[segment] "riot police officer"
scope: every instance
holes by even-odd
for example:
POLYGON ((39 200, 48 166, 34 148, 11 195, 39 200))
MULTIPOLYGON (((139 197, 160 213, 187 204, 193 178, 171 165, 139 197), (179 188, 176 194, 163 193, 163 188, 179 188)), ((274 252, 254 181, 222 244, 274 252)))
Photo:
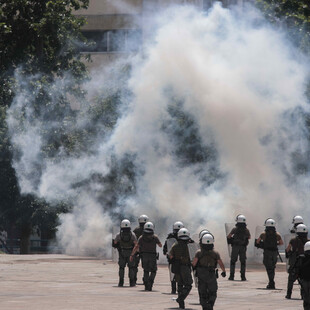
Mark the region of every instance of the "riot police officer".
POLYGON ((130 258, 133 262, 136 251, 139 251, 141 256, 142 263, 142 267, 144 271, 143 277, 143 281, 146 291, 152 291, 152 289, 157 270, 157 257, 156 246, 163 247, 157 235, 154 234, 154 226, 152 222, 148 222, 144 224, 143 234, 139 237, 138 241, 133 250, 130 258))
POLYGON ((222 272, 222 277, 226 277, 225 267, 220 257, 219 253, 214 250, 214 239, 213 235, 209 234, 204 234, 200 240, 200 247, 201 249, 197 251, 195 257, 193 261, 193 266, 196 270, 196 275, 198 278, 198 288, 200 303, 203 310, 213 310, 214 305, 217 297, 217 292, 218 288, 217 281, 217 277, 216 268, 218 263, 221 268, 222 272))
POLYGON ((241 266, 240 271, 242 281, 246 281, 245 273, 246 271, 246 256, 247 246, 251 237, 249 230, 247 229, 246 218, 244 215, 241 214, 236 217, 236 224, 235 226, 228 235, 227 238, 228 243, 232 245, 231 257, 230 266, 230 275, 229 280, 234 280, 235 266, 239 256, 241 266))
POLYGON ((125 219, 121 221, 120 229, 120 233, 118 233, 113 241, 113 247, 117 248, 119 253, 119 258, 118 262, 119 266, 119 281, 118 286, 121 287, 124 285, 124 278, 125 268, 127 264, 129 271, 128 275, 129 275, 130 286, 136 286, 135 277, 135 267, 134 262, 130 261, 130 256, 133 249, 137 242, 136 236, 131 231, 131 224, 129 220, 125 219))
MULTIPOLYGON (((300 255, 304 254, 304 246, 307 241, 309 241, 308 236, 308 230, 307 226, 303 224, 298 224, 295 231, 297 235, 296 237, 291 239, 286 249, 286 255, 289 261, 288 278, 287 293, 285 297, 288 299, 292 299, 291 298, 293 287, 293 285, 297 278, 297 261, 300 255)), ((303 295, 302 293, 301 291, 301 295, 303 295)))
POLYGON ((281 236, 276 230, 275 226, 275 222, 272 218, 268 218, 265 222, 265 232, 262 233, 256 241, 256 246, 264 249, 263 256, 263 263, 266 269, 269 281, 269 282, 266 288, 269 289, 275 289, 275 281, 274 283, 275 271, 278 254, 278 245, 282 245, 283 241, 281 236))
POLYGON ((172 263, 172 271, 175 275, 175 279, 178 285, 178 298, 175 300, 179 303, 179 308, 185 309, 185 300, 192 288, 193 281, 191 271, 191 262, 188 248, 188 244, 190 240, 190 235, 189 231, 185 228, 181 228, 178 232, 178 240, 174 244, 171 249, 169 253, 169 257, 172 263))
POLYGON ((294 234, 296 233, 297 226, 300 224, 304 224, 304 221, 302 216, 298 215, 297 215, 293 217, 292 223, 293 225, 291 229, 290 230, 291 233, 294 234))
MULTIPOLYGON (((182 228, 184 228, 184 224, 180 221, 178 221, 173 224, 173 232, 168 234, 163 249, 163 254, 167 256, 169 271, 170 273, 171 271, 171 261, 168 254, 168 246, 167 242, 169 239, 175 241, 178 239, 178 231, 182 228)), ((174 275, 172 273, 173 277, 171 281, 171 294, 176 294, 176 283, 174 275)))
MULTIPOLYGON (((138 241, 139 237, 143 234, 143 231, 145 223, 149 221, 149 217, 147 215, 143 214, 144 215, 140 215, 138 219, 139 226, 134 229, 133 231, 135 234, 138 241)), ((137 252, 134 257, 134 261, 135 267, 134 266, 135 276, 135 281, 137 281, 138 265, 139 267, 140 257, 139 252, 137 252)))
POLYGON ((299 280, 300 280, 301 288, 303 292, 303 306, 304 310, 310 310, 310 241, 307 241, 304 246, 304 254, 300 255, 300 256, 297 262, 297 272, 299 280))

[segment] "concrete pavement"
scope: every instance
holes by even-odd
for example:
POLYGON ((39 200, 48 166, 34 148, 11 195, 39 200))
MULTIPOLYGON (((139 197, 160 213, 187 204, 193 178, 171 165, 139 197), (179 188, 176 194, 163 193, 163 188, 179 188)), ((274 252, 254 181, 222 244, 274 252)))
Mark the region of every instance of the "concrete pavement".
MULTIPOLYGON (((128 278, 125 282, 125 287, 117 288, 118 278, 118 265, 111 261, 85 257, 75 257, 63 255, 0 255, 0 310, 7 310, 95 310, 103 309, 116 310, 120 309, 137 310, 166 309, 178 309, 177 303, 172 299, 177 296, 169 294, 170 286, 167 265, 159 265, 158 272, 152 292, 145 292, 143 285, 132 288, 128 287, 128 278)), ((244 282, 238 281, 228 281, 227 278, 220 278, 218 296, 215 306, 215 310, 230 309, 246 310, 255 309, 269 310, 298 309, 303 309, 299 294, 298 285, 294 285, 293 300, 285 300, 287 277, 284 264, 278 264, 276 275, 276 284, 277 290, 266 290, 267 276, 262 265, 251 265, 247 274, 248 281, 244 282)), ((186 309, 200 309, 197 289, 193 288, 191 293, 186 301, 186 309)), ((142 284, 142 272, 139 267, 138 282, 142 284)), ((236 273, 236 279, 238 280, 240 274, 236 273)))

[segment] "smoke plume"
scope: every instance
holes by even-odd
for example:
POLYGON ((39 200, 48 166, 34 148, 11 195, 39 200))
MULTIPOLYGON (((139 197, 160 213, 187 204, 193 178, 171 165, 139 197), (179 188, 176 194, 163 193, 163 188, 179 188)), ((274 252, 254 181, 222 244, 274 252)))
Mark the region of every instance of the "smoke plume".
POLYGON ((182 220, 193 234, 207 227, 220 243, 225 239, 224 222, 233 222, 236 215, 242 213, 247 217, 249 227, 252 232, 270 216, 276 219, 280 231, 287 232, 292 215, 301 214, 308 221, 306 213, 309 180, 307 163, 309 154, 308 131, 305 125, 305 114, 309 112, 305 94, 305 84, 308 76, 306 60, 287 41, 284 33, 277 31, 266 23, 258 11, 251 7, 226 9, 217 4, 207 12, 202 12, 191 6, 175 6, 164 11, 152 25, 157 25, 142 54, 125 59, 130 68, 127 79, 121 79, 124 63, 117 63, 96 73, 93 78, 85 87, 89 94, 88 100, 81 104, 76 122, 70 128, 91 132, 85 143, 85 151, 76 156, 60 151, 53 160, 40 156, 44 139, 43 133, 58 125, 53 122, 26 121, 23 131, 18 131, 18 111, 25 109, 23 91, 16 97, 9 114, 9 125, 13 143, 18 153, 14 163, 23 192, 32 192, 53 202, 62 199, 70 199, 74 205, 73 213, 62 215, 59 230, 59 241, 69 253, 101 253, 107 256, 111 230, 124 216, 134 221, 141 214, 147 214, 156 226, 156 232, 164 237, 175 220, 182 220), (97 89, 108 99, 111 93, 116 102, 112 115, 105 110, 99 111, 96 118, 89 114, 96 105, 91 104, 97 89), (30 149, 28 141, 35 141, 30 149))

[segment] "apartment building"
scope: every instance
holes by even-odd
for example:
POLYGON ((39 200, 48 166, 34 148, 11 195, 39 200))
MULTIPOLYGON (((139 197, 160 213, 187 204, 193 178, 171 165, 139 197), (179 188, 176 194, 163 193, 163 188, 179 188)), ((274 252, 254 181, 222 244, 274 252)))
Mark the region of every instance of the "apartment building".
MULTIPOLYGON (((93 42, 92 46, 83 49, 84 52, 92 53, 92 62, 89 67, 97 67, 101 64, 109 63, 117 58, 126 56, 130 53, 134 53, 138 51, 142 48, 144 40, 148 33, 149 19, 160 9, 173 4, 191 4, 202 10, 207 11, 216 0, 90 0, 88 9, 78 11, 77 14, 86 17, 87 23, 83 28, 84 35, 93 42)), ((223 6, 227 7, 234 4, 242 5, 245 0, 222 0, 223 6)))

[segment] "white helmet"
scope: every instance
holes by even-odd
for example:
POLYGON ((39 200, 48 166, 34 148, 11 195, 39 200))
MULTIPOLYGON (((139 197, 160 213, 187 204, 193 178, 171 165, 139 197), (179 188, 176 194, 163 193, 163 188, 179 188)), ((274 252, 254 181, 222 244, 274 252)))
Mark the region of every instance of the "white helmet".
POLYGON ((305 243, 304 248, 304 252, 309 251, 310 251, 310 241, 309 241, 305 243))
POLYGON ((211 233, 206 229, 202 230, 199 234, 199 241, 202 237, 202 236, 208 233, 211 233))
POLYGON ((237 215, 235 220, 236 220, 237 223, 246 223, 246 217, 244 215, 240 214, 238 215, 237 215))
POLYGON ((178 238, 182 240, 189 240, 190 238, 190 234, 188 230, 189 229, 183 228, 181 228, 178 232, 178 238))
POLYGON ((138 219, 138 221, 140 224, 145 223, 149 221, 149 219, 147 215, 141 215, 138 219))
POLYGON ((144 232, 150 233, 154 231, 154 224, 151 222, 146 222, 144 226, 144 232))
POLYGON ((125 220, 122 220, 120 227, 123 228, 131 228, 131 224, 129 220, 127 219, 123 219, 125 220))
POLYGON ((304 222, 302 216, 298 215, 297 215, 293 217, 292 223, 295 224, 303 224, 304 222))
POLYGON ((267 218, 269 219, 266 219, 265 223, 265 227, 275 227, 275 221, 271 218, 267 218))
POLYGON ((298 226, 297 224, 296 233, 308 233, 308 229, 306 225, 302 224, 299 224, 298 226))
POLYGON ((201 239, 201 244, 214 244, 214 239, 213 235, 206 233, 208 234, 204 234, 201 239))
POLYGON ((173 226, 173 230, 178 230, 182 228, 184 228, 184 224, 180 221, 178 221, 174 223, 173 226))

